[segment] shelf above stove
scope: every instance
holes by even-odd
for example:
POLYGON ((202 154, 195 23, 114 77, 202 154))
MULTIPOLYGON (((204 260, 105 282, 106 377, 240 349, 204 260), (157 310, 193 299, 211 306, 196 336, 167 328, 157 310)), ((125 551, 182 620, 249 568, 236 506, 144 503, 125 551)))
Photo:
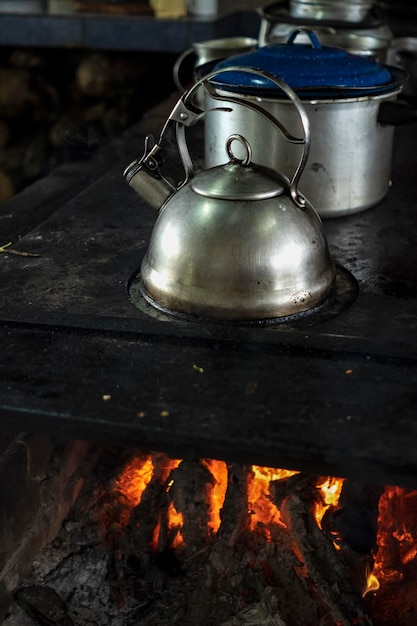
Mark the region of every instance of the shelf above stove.
POLYGON ((60 15, 43 13, 26 15, 22 14, 0 14, 0 45, 9 46, 54 47, 74 47, 94 49, 180 53, 189 48, 193 42, 238 35, 258 37, 260 19, 256 12, 235 12, 222 15, 214 19, 198 19, 189 17, 176 19, 157 19, 151 16, 88 14, 83 13, 65 14, 60 15))

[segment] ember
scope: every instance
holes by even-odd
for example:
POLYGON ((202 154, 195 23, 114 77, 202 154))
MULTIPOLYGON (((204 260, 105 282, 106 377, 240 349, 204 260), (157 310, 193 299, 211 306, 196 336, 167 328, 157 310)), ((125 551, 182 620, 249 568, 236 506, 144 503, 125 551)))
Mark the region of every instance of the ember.
MULTIPOLYGON (((25 585, 17 592, 15 612, 24 610, 38 624, 44 623, 39 599, 67 612, 69 625, 86 626, 92 622, 142 626, 167 625, 196 626, 272 626, 361 625, 388 626, 399 623, 408 626, 417 623, 417 603, 412 592, 417 573, 416 527, 417 493, 395 488, 383 489, 332 477, 312 476, 292 471, 254 466, 231 465, 215 460, 184 461, 168 459, 164 454, 138 454, 124 463, 117 475, 106 479, 107 486, 90 485, 90 495, 82 494, 55 542, 45 552, 46 556, 37 560, 25 585), (53 550, 63 550, 62 563, 54 566, 58 559, 53 550), (75 571, 68 574, 71 562, 75 571), (98 524, 93 532, 92 519, 98 524)), ((13 620, 13 611, 3 624, 11 626, 22 622, 13 620)), ((110 473, 111 459, 103 461, 110 473)))

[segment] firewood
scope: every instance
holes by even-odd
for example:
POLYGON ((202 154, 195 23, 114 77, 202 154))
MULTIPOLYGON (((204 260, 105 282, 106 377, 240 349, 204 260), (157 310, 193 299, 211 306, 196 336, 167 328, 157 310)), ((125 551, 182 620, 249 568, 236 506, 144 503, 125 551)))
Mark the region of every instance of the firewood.
POLYGON ((243 609, 239 614, 222 623, 221 626, 287 626, 287 622, 285 622, 279 614, 279 598, 275 590, 270 588, 266 588, 262 596, 262 600, 251 607, 243 609))
POLYGON ((11 52, 9 59, 9 63, 14 67, 27 69, 31 68, 35 68, 39 67, 45 63, 43 54, 39 50, 35 50, 26 48, 14 48, 11 52))
MULTIPOLYGON (((49 146, 46 134, 40 131, 32 136, 22 138, 18 143, 15 143, 0 152, 0 169, 7 175, 14 193, 29 184, 42 175, 46 173, 49 168, 49 146)), ((6 180, 4 180, 5 188, 7 188, 6 180)))
POLYGON ((280 480, 271 481, 270 486, 270 492, 273 497, 273 501, 279 509, 283 501, 288 495, 295 494, 302 494, 302 498, 308 506, 312 506, 320 499, 320 495, 317 489, 317 485, 322 477, 309 474, 299 473, 280 480))
POLYGON ((30 81, 30 73, 24 69, 14 68, 0 68, 0 116, 8 118, 16 118, 25 116, 32 108, 38 104, 38 96, 31 90, 30 81))
POLYGON ((15 194, 17 190, 10 174, 5 171, 0 167, 0 203, 4 202, 10 198, 15 194))
POLYGON ((126 85, 132 88, 144 74, 144 70, 138 63, 120 56, 114 56, 99 52, 95 52, 85 56, 81 61, 76 69, 75 78, 76 86, 83 96, 108 98, 114 95, 121 87, 126 85))
POLYGON ((298 552, 302 558, 308 574, 316 589, 318 596, 323 604, 324 608, 332 622, 341 626, 349 626, 356 620, 361 620, 360 624, 372 624, 364 613, 362 599, 356 588, 354 583, 346 568, 345 564, 332 543, 319 527, 310 509, 298 494, 293 494, 284 499, 281 506, 281 514, 291 534, 298 552))
POLYGON ((125 532, 120 541, 120 549, 124 552, 127 560, 133 554, 139 561, 143 569, 149 567, 153 559, 155 546, 158 539, 155 533, 160 529, 161 518, 167 506, 166 490, 161 472, 161 467, 159 463, 154 464, 155 469, 153 475, 142 496, 140 503, 133 509, 125 532))
POLYGON ((221 512, 221 524, 218 533, 221 550, 225 547, 234 548, 238 539, 249 526, 249 518, 247 494, 249 467, 244 465, 233 464, 228 467, 228 484, 226 492, 225 499, 221 512))
POLYGON ((16 599, 18 603, 25 611, 30 616, 39 624, 73 626, 73 621, 69 616, 67 610, 67 606, 55 590, 49 587, 37 585, 20 588, 16 594, 16 599))
POLYGON ((214 484, 214 477, 206 467, 199 461, 184 461, 171 473, 170 478, 173 482, 168 493, 168 497, 173 503, 177 512, 183 515, 183 526, 181 531, 185 544, 184 558, 187 559, 206 545, 209 537, 208 533, 209 511, 210 493, 214 484))
POLYGON ((322 527, 327 532, 337 536, 340 543, 348 545, 353 550, 359 553, 368 554, 375 550, 378 519, 378 502, 385 488, 380 486, 361 484, 346 479, 343 486, 337 507, 330 507, 326 512, 322 521, 322 527))
POLYGON ((9 125, 3 120, 0 120, 0 150, 4 149, 8 144, 10 140, 11 133, 9 125))

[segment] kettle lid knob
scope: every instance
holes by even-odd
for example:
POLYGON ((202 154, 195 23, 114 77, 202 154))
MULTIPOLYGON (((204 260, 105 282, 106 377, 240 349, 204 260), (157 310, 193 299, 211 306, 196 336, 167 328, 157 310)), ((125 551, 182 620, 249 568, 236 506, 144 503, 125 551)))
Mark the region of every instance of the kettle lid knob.
POLYGON ((228 200, 236 200, 245 201, 262 200, 280 196, 285 192, 285 186, 281 177, 272 169, 252 163, 252 149, 246 138, 238 134, 231 134, 226 141, 226 151, 229 159, 227 163, 213 167, 200 173, 191 180, 191 189, 196 193, 204 197, 228 200), (232 148, 233 142, 239 142, 244 151, 244 158, 238 158, 232 148))

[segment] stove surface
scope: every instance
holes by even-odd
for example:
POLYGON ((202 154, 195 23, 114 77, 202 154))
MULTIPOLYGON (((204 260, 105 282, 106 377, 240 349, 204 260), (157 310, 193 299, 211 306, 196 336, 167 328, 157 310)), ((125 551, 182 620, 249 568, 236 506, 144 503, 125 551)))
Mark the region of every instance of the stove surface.
POLYGON ((0 207, 0 244, 14 242, 0 254, 1 308, 1 343, 0 412, 3 428, 17 428, 163 451, 175 457, 209 457, 408 486, 417 484, 417 279, 417 236, 416 217, 417 125, 396 129, 392 187, 385 201, 367 212, 323 222, 335 263, 354 276, 359 286, 357 298, 336 315, 265 327, 195 322, 154 315, 134 304, 129 295, 129 283, 138 271, 156 215, 127 185, 121 175, 125 166, 142 152, 144 133, 159 130, 170 105, 164 105, 148 116, 144 122, 85 163, 65 165, 0 207))

